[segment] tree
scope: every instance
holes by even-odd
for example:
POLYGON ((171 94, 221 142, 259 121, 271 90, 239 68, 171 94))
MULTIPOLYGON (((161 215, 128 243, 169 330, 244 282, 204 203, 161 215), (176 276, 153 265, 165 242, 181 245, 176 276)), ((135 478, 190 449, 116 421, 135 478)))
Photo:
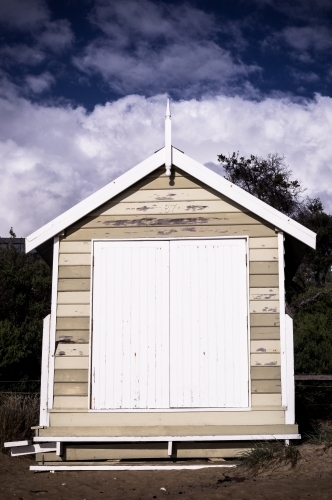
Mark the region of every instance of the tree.
POLYGON ((225 173, 225 178, 283 213, 292 217, 296 215, 302 202, 301 196, 304 190, 299 182, 291 178, 292 172, 285 163, 285 159, 277 153, 268 155, 266 159, 252 155, 248 158, 243 157, 239 157, 239 153, 234 153, 227 157, 224 155, 218 155, 218 160, 221 164, 225 173))
POLYGON ((29 254, 25 255, 14 248, 0 249, 0 385, 3 390, 31 390, 32 386, 25 380, 38 380, 40 376, 41 343, 42 335, 42 320, 50 312, 51 292, 51 271, 44 261, 40 258, 29 254), (21 384, 8 382, 3 381, 21 381, 21 384))
POLYGON ((304 190, 299 181, 292 178, 292 172, 285 163, 285 158, 276 154, 270 154, 266 159, 252 155, 248 158, 240 157, 238 152, 228 156, 219 155, 218 160, 221 164, 225 173, 225 178, 285 214, 291 217, 317 234, 317 246, 315 251, 307 247, 302 263, 286 291, 288 304, 294 316, 295 366, 297 373, 331 373, 332 365, 332 254, 332 215, 325 212, 321 200, 317 198, 303 197, 304 190))
POLYGON ((218 160, 221 164, 225 173, 225 178, 268 204, 283 213, 293 218, 300 223, 317 233, 317 250, 306 249, 306 253, 293 285, 293 293, 303 293, 309 284, 322 285, 331 269, 332 263, 332 216, 324 212, 322 201, 318 198, 303 197, 305 190, 299 181, 292 178, 292 172, 285 162, 285 158, 276 153, 268 155, 266 159, 251 154, 250 158, 240 157, 238 152, 228 156, 219 155, 218 160))
POLYGON ((296 220, 310 229, 317 234, 316 241, 316 251, 308 248, 304 257, 303 263, 299 270, 297 277, 297 281, 302 283, 302 289, 306 288, 305 282, 310 282, 319 286, 324 285, 331 272, 332 262, 332 216, 324 211, 321 201, 318 199, 307 199, 300 209, 297 215, 296 220))

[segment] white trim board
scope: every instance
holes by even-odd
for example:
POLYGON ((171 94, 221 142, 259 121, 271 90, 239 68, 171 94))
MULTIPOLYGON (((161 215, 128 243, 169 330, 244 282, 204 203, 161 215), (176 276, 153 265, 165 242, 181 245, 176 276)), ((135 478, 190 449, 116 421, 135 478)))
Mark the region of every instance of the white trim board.
POLYGON ((295 424, 295 393, 294 370, 294 355, 293 332, 293 321, 291 317, 286 314, 285 317, 285 338, 286 360, 287 382, 287 408, 285 412, 285 424, 295 424))
POLYGON ((26 252, 30 251, 59 233, 78 220, 89 213, 116 196, 132 185, 164 164, 165 160, 165 155, 164 148, 163 148, 142 162, 85 199, 33 233, 26 238, 26 252))
MULTIPOLYGON (((255 214, 271 224, 309 246, 315 249, 316 241, 316 235, 311 231, 225 179, 221 176, 172 147, 172 155, 173 165, 179 168, 255 214)), ((165 163, 165 147, 153 155, 70 209, 33 233, 26 238, 26 252, 32 250, 62 231, 75 222, 122 192, 165 163)))
POLYGON ((311 247, 315 248, 316 235, 310 230, 288 217, 239 187, 226 180, 225 178, 200 164, 186 155, 173 148, 173 163, 178 167, 202 182, 254 213, 273 225, 277 228, 286 232, 311 247))
POLYGON ((75 442, 82 443, 95 442, 93 443, 102 442, 148 442, 174 442, 207 441, 218 441, 222 442, 227 441, 248 441, 271 440, 302 439, 300 434, 266 434, 264 435, 222 435, 176 436, 116 436, 112 437, 84 436, 79 437, 75 436, 60 436, 56 437, 42 436, 34 437, 33 442, 48 442, 53 441, 74 443, 75 442))
POLYGON ((41 465, 34 466, 30 466, 30 471, 91 471, 100 470, 115 471, 142 470, 140 471, 154 470, 158 471, 163 470, 171 471, 176 470, 197 470, 207 468, 234 468, 238 466, 235 464, 219 464, 209 463, 211 464, 197 465, 134 465, 126 465, 120 466, 102 465, 88 466, 82 465, 52 466, 39 466, 41 465))
POLYGON ((41 368, 41 377, 40 400, 40 409, 39 426, 49 426, 48 398, 49 392, 49 371, 50 349, 50 335, 51 315, 49 314, 44 318, 43 323, 42 353, 41 368))
POLYGON ((51 314, 50 326, 49 353, 50 351, 49 364, 48 389, 48 410, 53 408, 54 380, 55 352, 56 323, 57 307, 57 302, 59 258, 59 237, 57 234, 54 238, 53 249, 53 259, 52 282, 51 314))
POLYGON ((284 268, 285 264, 284 255, 284 235, 281 231, 278 234, 278 265, 279 287, 279 297, 280 311, 279 315, 280 319, 280 346, 281 368, 281 385, 282 405, 286 410, 287 406, 287 377, 286 356, 285 321, 285 275, 284 268))

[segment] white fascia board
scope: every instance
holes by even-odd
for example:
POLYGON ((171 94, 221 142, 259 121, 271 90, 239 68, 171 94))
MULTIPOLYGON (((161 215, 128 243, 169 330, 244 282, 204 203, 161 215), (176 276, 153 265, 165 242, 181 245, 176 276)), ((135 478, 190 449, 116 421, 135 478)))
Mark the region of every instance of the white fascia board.
POLYGON ((163 148, 157 152, 96 192, 33 233, 26 238, 26 253, 37 247, 62 231, 78 220, 119 194, 165 163, 165 152, 163 148))
MULTIPOLYGON (((315 249, 316 241, 315 233, 253 196, 237 186, 231 183, 218 174, 192 159, 172 146, 172 156, 173 164, 225 196, 257 215, 271 224, 309 246, 315 249)), ((30 251, 61 232, 75 222, 122 192, 165 163, 165 148, 162 148, 150 157, 122 175, 33 233, 26 238, 26 252, 30 251)))
POLYGON ((26 440, 22 441, 6 442, 3 444, 4 448, 9 448, 21 446, 26 446, 31 445, 32 441, 33 440, 26 440))
POLYGON ((34 437, 33 440, 36 443, 41 443, 45 441, 55 441, 73 443, 85 443, 90 442, 95 443, 99 442, 103 443, 122 442, 169 442, 212 441, 247 441, 270 440, 302 439, 300 434, 274 434, 252 435, 243 435, 201 435, 197 436, 193 435, 186 435, 182 436, 178 435, 174 436, 116 436, 112 437, 106 436, 64 436, 48 437, 42 436, 34 437))
POLYGON ((40 443, 42 444, 37 443, 25 446, 21 446, 13 447, 11 449, 11 456, 20 456, 38 453, 44 453, 53 452, 57 451, 56 442, 46 442, 44 443, 40 443))
POLYGON ((236 468, 237 464, 222 464, 208 463, 210 464, 194 465, 176 465, 178 464, 170 465, 68 465, 64 466, 56 465, 38 465, 30 466, 31 471, 95 471, 99 470, 106 471, 160 471, 171 470, 169 471, 178 470, 197 470, 207 468, 236 468))
POLYGON ((228 181, 220 175, 216 173, 177 150, 173 147, 173 164, 220 193, 257 215, 271 224, 309 246, 315 249, 316 245, 316 234, 310 230, 270 206, 242 189, 228 181))

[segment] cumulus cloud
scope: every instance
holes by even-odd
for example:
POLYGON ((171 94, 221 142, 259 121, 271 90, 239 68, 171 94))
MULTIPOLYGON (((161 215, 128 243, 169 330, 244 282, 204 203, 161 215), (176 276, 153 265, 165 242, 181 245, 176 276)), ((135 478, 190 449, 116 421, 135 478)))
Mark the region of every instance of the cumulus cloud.
POLYGON ((4 66, 8 67, 19 64, 29 66, 36 66, 42 63, 45 59, 45 53, 39 48, 34 46, 30 46, 20 43, 22 44, 5 45, 2 47, 0 47, 0 56, 4 62, 4 66))
POLYGON ((64 19, 60 20, 49 22, 44 26, 44 31, 38 34, 37 37, 38 45, 42 46, 57 52, 69 47, 73 43, 74 36, 69 23, 68 20, 64 19))
POLYGON ((155 3, 149 0, 121 2, 109 2, 99 0, 91 16, 91 22, 101 30, 102 34, 87 45, 82 54, 73 58, 77 67, 88 73, 100 73, 112 90, 120 94, 133 93, 144 93, 152 95, 158 92, 181 92, 181 97, 229 89, 231 83, 237 85, 246 82, 250 75, 259 71, 258 66, 244 63, 216 42, 216 36, 220 31, 220 25, 212 14, 206 13, 187 4, 169 5, 165 3, 155 3))
MULTIPOLYGON (((36 105, 22 98, 0 99, 0 112, 3 119, 0 123, 0 165, 2 210, 0 214, 0 234, 5 236, 12 225, 18 235, 25 236, 47 222, 150 155, 164 145, 165 94, 148 98, 132 95, 107 104, 97 106, 91 114, 81 107, 77 108, 36 105)), ((284 155, 295 176, 308 188, 307 195, 321 195, 328 210, 332 211, 332 189, 330 185, 332 148, 330 133, 332 122, 332 98, 317 96, 316 100, 300 103, 277 98, 254 102, 238 97, 219 96, 198 100, 186 100, 172 104, 173 144, 198 161, 218 171, 217 154, 238 151, 243 155, 256 154, 263 156, 275 151, 284 155)))
POLYGON ((39 94, 49 89, 55 81, 54 77, 48 72, 45 72, 41 74, 36 76, 37 75, 29 75, 26 77, 26 81, 28 86, 28 89, 32 90, 33 93, 39 94))
POLYGON ((301 52, 310 50, 319 51, 323 51, 330 50, 332 46, 332 31, 323 26, 311 26, 299 27, 291 26, 286 28, 276 36, 285 41, 291 48, 301 52))
POLYGON ((46 2, 43 0, 0 0, 0 24, 8 29, 15 28, 21 30, 30 30, 43 23, 48 20, 50 14, 46 2))

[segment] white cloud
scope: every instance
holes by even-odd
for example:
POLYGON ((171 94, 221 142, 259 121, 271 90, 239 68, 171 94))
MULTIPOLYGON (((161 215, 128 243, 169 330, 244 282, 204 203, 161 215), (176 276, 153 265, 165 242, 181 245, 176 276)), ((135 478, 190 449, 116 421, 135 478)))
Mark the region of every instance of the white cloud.
MULTIPOLYGON (((113 90, 121 94, 136 93, 146 93, 151 95, 164 92, 180 92, 182 97, 223 90, 232 93, 239 82, 244 83, 252 73, 260 71, 257 65, 247 65, 216 42, 216 34, 222 31, 220 25, 212 14, 208 14, 187 4, 168 5, 164 3, 157 4, 149 0, 138 2, 129 0, 126 3, 99 1, 90 20, 102 31, 102 35, 89 43, 81 55, 74 57, 74 62, 78 68, 88 73, 99 73, 113 90)), ((238 30, 233 28, 233 37, 240 46, 238 30)), ((228 24, 224 30, 230 36, 231 28, 228 24)))
POLYGON ((70 46, 73 42, 74 36, 70 27, 70 24, 67 20, 63 19, 46 23, 44 27, 44 31, 37 35, 38 46, 39 45, 46 47, 54 51, 61 51, 66 48, 70 46))
POLYGON ((331 49, 332 45, 332 32, 324 26, 314 26, 296 27, 292 26, 286 28, 280 33, 280 37, 292 48, 301 52, 313 49, 317 51, 323 51, 331 49))
MULTIPOLYGON (((84 108, 59 107, 33 104, 26 100, 14 97, 0 100, 0 112, 3 119, 0 123, 0 191, 2 203, 0 214, 0 235, 6 235, 11 225, 19 236, 25 236, 64 211, 162 147, 164 142, 165 95, 160 95, 149 99, 135 95, 131 95, 112 103, 97 106, 89 115, 84 108)), ((208 163, 218 171, 217 154, 238 151, 243 155, 256 154, 263 156, 276 151, 284 155, 296 178, 302 181, 310 196, 321 195, 328 210, 332 211, 331 163, 332 145, 330 134, 332 123, 332 98, 319 96, 313 101, 298 103, 276 98, 255 102, 238 97, 219 96, 199 100, 186 100, 172 104, 173 144, 201 163, 208 163)))
POLYGON ((326 54, 332 49, 332 30, 321 24, 301 27, 293 26, 289 26, 280 31, 275 31, 264 40, 262 44, 262 48, 276 50, 278 51, 288 49, 292 58, 306 64, 311 64, 315 62, 315 57, 319 54, 326 54))
POLYGON ((54 77, 48 72, 45 72, 41 74, 36 76, 37 75, 29 75, 26 77, 26 81, 29 89, 36 94, 38 94, 48 90, 55 81, 54 77))
POLYGON ((29 66, 35 66, 40 64, 44 61, 45 57, 45 53, 37 47, 33 46, 29 46, 25 44, 15 44, 11 45, 5 45, 0 48, 0 55, 3 59, 7 66, 19 64, 23 64, 29 66))
POLYGON ((0 0, 0 23, 8 28, 15 28, 21 30, 29 30, 38 26, 48 20, 49 16, 49 10, 44 0, 0 0))

